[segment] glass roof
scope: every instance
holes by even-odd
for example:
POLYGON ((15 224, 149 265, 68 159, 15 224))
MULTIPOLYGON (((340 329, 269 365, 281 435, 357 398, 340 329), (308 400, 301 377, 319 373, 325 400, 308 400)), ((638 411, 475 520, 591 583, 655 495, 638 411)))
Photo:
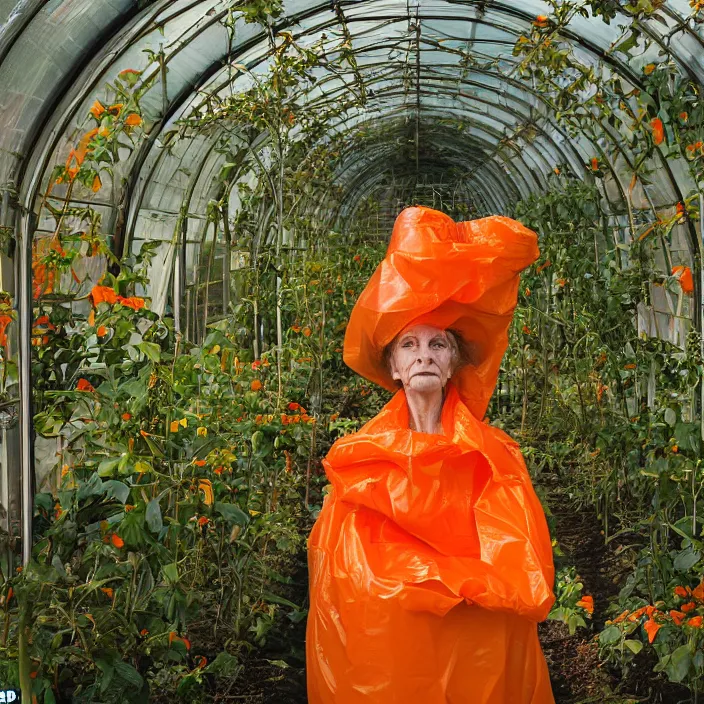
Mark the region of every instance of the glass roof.
MULTIPOLYGON (((387 188, 390 174, 399 179, 414 177, 444 178, 453 168, 482 212, 509 212, 517 200, 544 190, 554 170, 589 179, 592 156, 608 151, 614 154, 613 173, 604 178, 604 197, 616 215, 627 211, 622 180, 637 158, 623 132, 629 105, 614 108, 614 120, 594 131, 575 128, 569 133, 556 115, 556 107, 521 70, 521 58, 513 52, 520 36, 529 34, 537 16, 551 14, 552 3, 533 1, 378 0, 317 3, 306 0, 288 0, 275 30, 290 32, 301 46, 323 52, 331 63, 344 51, 352 57, 333 73, 324 66, 314 69, 315 83, 303 84, 296 101, 314 111, 331 104, 349 106, 330 118, 324 140, 339 140, 342 153, 334 183, 345 191, 344 210, 349 213, 377 188, 387 188)), ((211 93, 224 100, 266 75, 272 60, 270 39, 260 25, 245 22, 234 3, 223 0, 102 1, 58 0, 19 3, 0 1, 0 82, 5 89, 0 93, 0 178, 16 192, 24 209, 35 210, 52 168, 75 142, 86 111, 121 69, 147 69, 152 82, 141 103, 147 126, 145 139, 122 166, 119 175, 96 195, 81 196, 101 207, 105 223, 114 223, 122 209, 127 224, 121 247, 137 246, 144 238, 170 242, 184 206, 196 245, 202 233, 197 229, 216 190, 221 166, 243 149, 244 124, 175 140, 166 148, 169 136, 211 93), (224 134, 230 147, 222 149, 224 134)), ((655 17, 641 19, 642 35, 627 54, 617 49, 629 24, 626 13, 609 22, 576 12, 557 36, 561 47, 605 82, 619 77, 624 87, 637 89, 643 80, 643 67, 667 54, 683 76, 704 79, 704 37, 700 25, 682 21, 692 12, 687 0, 667 1, 655 17)), ((640 207, 654 211, 673 204, 692 187, 691 176, 683 162, 652 164, 652 180, 641 191, 640 207)), ((568 66, 558 80, 565 90, 579 73, 568 66)), ((594 88, 590 85, 583 98, 592 98, 594 88)))

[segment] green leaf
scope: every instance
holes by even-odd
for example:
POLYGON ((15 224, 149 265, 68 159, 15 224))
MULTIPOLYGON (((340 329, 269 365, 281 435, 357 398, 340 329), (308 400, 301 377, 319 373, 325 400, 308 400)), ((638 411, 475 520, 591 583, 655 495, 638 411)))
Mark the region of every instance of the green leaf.
POLYGON ((674 560, 674 568, 679 571, 685 572, 689 570, 700 560, 701 556, 700 552, 689 549, 677 554, 674 560))
POLYGON ((629 639, 624 641, 624 645, 635 654, 637 654, 642 650, 643 646, 642 641, 629 639))
POLYGON ((161 349, 159 345, 154 343, 148 342, 143 341, 135 346, 146 355, 151 361, 155 362, 159 362, 161 358, 161 349))
POLYGON ((669 407, 665 409, 664 415, 664 419, 667 424, 671 426, 675 425, 677 418, 677 414, 673 409, 669 407))
POLYGON ((282 597, 276 595, 269 592, 264 592, 262 595, 262 599, 267 602, 291 607, 297 610, 300 608, 294 603, 282 597))
POLYGON ((101 477, 111 476, 119 464, 122 458, 118 457, 119 458, 112 458, 106 459, 101 461, 98 467, 97 474, 101 477))
POLYGON ((99 475, 94 473, 87 482, 83 482, 79 487, 77 494, 77 500, 81 500, 93 496, 100 495, 104 493, 102 480, 99 475))
POLYGON ((158 499, 154 498, 147 505, 145 517, 149 529, 155 533, 159 533, 163 527, 163 523, 161 511, 158 499))
POLYGON ((162 566, 162 573, 164 576, 165 580, 171 584, 177 583, 179 579, 177 563, 173 563, 162 566))
POLYGON ((129 496, 130 488, 122 482, 115 480, 109 480, 104 482, 103 483, 103 491, 107 497, 114 498, 124 504, 125 504, 129 496))
POLYGON ((215 511, 219 513, 227 520, 242 526, 246 526, 249 521, 249 518, 237 505, 228 503, 215 502, 214 507, 215 511))
POLYGON ((204 672, 218 675, 224 677, 233 677, 239 674, 241 667, 237 657, 226 652, 220 652, 217 656, 203 671, 204 672))
POLYGON ((669 661, 665 669, 670 679, 675 682, 681 682, 687 677, 692 659, 691 654, 690 646, 686 644, 679 647, 673 652, 669 661))
POLYGON ((115 676, 137 689, 141 689, 144 683, 143 679, 139 672, 134 667, 127 663, 123 662, 116 662, 114 666, 115 676))
POLYGON ((621 632, 619 628, 613 625, 611 625, 601 632, 599 636, 599 640, 601 645, 610 645, 615 643, 619 641, 621 637, 621 632))

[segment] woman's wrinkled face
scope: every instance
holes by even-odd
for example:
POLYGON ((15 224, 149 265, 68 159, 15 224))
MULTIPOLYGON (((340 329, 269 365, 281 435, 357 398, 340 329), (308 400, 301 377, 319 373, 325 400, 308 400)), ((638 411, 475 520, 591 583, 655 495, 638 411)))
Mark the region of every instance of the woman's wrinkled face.
POLYGON ((428 325, 415 325, 404 330, 398 337, 390 358, 391 373, 394 380, 400 380, 404 388, 422 392, 443 389, 453 372, 454 354, 447 334, 444 330, 428 325))

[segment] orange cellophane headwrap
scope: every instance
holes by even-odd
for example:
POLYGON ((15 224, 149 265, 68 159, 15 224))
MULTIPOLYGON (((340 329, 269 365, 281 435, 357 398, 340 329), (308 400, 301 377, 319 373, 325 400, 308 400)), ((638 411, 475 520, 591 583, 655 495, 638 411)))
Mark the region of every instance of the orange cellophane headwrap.
POLYGON ((447 215, 427 207, 412 207, 404 210, 397 218, 387 252, 354 306, 345 335, 343 358, 347 365, 362 376, 392 391, 398 388, 385 366, 382 357, 385 346, 409 324, 431 324, 443 329, 451 328, 459 333, 472 351, 472 363, 463 366, 453 377, 453 382, 465 404, 476 417, 483 418, 497 380, 500 364, 508 344, 508 330, 516 304, 520 272, 539 257, 536 234, 517 221, 506 217, 496 216, 456 223, 447 215))

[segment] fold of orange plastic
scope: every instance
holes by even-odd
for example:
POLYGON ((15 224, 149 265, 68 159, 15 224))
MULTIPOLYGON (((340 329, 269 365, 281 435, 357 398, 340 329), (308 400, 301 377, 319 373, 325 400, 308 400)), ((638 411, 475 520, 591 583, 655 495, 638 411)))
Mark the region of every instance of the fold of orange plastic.
POLYGON ((474 362, 457 371, 453 379, 464 401, 477 418, 483 418, 496 383, 502 358, 508 345, 508 330, 516 304, 520 272, 538 258, 537 234, 517 221, 503 216, 494 216, 458 223, 439 211, 424 207, 411 207, 402 211, 396 220, 386 256, 375 271, 354 307, 346 330, 343 358, 347 365, 364 377, 392 391, 398 389, 382 360, 383 348, 410 323, 423 323, 456 330, 473 349, 474 362))
POLYGON ((545 619, 554 601, 552 548, 544 513, 534 491, 518 445, 502 431, 478 420, 464 403, 452 381, 448 384, 442 412, 443 435, 410 431, 405 391, 399 390, 381 412, 356 433, 336 441, 323 463, 331 485, 309 539, 310 601, 306 643, 308 704, 553 704, 546 663, 537 637, 537 622, 545 619))

